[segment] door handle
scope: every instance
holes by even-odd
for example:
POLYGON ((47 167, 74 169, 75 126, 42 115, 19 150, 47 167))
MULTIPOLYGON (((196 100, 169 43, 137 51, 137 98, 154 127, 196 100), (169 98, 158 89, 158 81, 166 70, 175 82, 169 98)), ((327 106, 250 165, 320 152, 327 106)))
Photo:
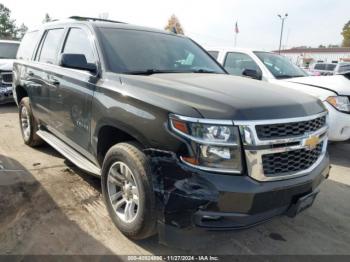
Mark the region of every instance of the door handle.
POLYGON ((33 77, 34 75, 35 74, 31 71, 29 71, 28 74, 28 76, 33 77))

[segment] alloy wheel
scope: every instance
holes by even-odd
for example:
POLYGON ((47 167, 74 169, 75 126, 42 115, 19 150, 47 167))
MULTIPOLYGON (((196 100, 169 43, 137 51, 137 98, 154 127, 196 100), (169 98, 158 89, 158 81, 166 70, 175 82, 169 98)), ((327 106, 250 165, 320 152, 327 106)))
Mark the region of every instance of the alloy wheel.
POLYGON ((139 209, 139 193, 135 178, 131 170, 125 163, 121 162, 115 162, 110 168, 107 179, 107 184, 109 199, 114 211, 119 218, 125 223, 130 223, 136 219, 139 209))

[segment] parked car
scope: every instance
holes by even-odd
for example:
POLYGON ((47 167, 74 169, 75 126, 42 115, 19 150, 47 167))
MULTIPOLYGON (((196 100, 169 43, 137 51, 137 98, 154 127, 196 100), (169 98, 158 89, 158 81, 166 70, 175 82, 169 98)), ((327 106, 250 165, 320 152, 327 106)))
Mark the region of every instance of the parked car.
POLYGON ((321 76, 317 77, 309 76, 302 70, 291 62, 286 58, 275 53, 260 51, 256 51, 248 49, 228 48, 208 48, 209 52, 215 51, 219 52, 218 60, 230 74, 240 76, 248 77, 272 83, 281 86, 291 88, 314 96, 322 100, 329 112, 329 139, 332 141, 344 141, 350 139, 350 87, 348 79, 344 75, 328 76, 321 76))
POLYGON ((349 74, 350 72, 350 62, 338 62, 334 70, 334 74, 349 74))
POLYGON ((337 64, 335 63, 327 63, 321 62, 323 63, 315 63, 310 65, 309 67, 309 71, 315 74, 324 75, 333 75, 335 71, 337 64))
POLYGON ((16 57, 17 51, 20 43, 18 41, 0 40, 0 104, 6 104, 4 103, 14 102, 13 98, 12 85, 12 72, 13 62, 16 57))
POLYGON ((235 229, 249 227, 281 214, 294 216, 312 204, 318 192, 318 186, 329 174, 329 158, 327 152, 327 111, 318 99, 292 90, 281 90, 270 84, 231 76, 203 49, 189 38, 171 33, 102 19, 74 17, 65 21, 46 23, 40 27, 27 33, 20 47, 18 59, 14 65, 14 82, 15 98, 18 103, 21 132, 25 143, 34 147, 45 141, 82 169, 101 178, 103 197, 112 220, 122 233, 133 239, 142 239, 159 232, 160 242, 170 243, 174 240, 179 244, 175 235, 207 229, 235 229))

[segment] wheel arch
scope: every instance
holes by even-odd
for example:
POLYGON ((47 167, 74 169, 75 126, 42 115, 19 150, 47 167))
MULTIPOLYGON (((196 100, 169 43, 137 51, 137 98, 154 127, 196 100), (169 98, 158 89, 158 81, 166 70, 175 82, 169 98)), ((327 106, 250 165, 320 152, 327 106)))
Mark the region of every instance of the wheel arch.
POLYGON ((98 163, 102 166, 103 161, 106 154, 109 149, 116 144, 123 142, 132 141, 138 145, 142 149, 149 147, 149 143, 147 139, 138 131, 133 127, 122 124, 113 123, 110 121, 103 121, 97 126, 92 139, 93 146, 95 150, 98 163))
POLYGON ((27 90, 25 89, 26 88, 20 85, 16 85, 18 86, 15 86, 14 91, 15 101, 16 99, 17 104, 19 104, 21 100, 25 97, 28 97, 29 96, 27 90))

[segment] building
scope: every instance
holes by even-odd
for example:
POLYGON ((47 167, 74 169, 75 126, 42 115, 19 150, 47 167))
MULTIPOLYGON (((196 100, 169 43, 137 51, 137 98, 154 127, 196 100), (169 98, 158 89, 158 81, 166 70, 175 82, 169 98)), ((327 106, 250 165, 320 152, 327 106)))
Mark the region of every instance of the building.
MULTIPOLYGON (((317 62, 337 63, 342 61, 346 62, 350 62, 350 47, 336 47, 334 48, 296 48, 281 50, 281 55, 288 57, 291 61, 299 66, 306 67, 310 64, 317 62)), ((274 51, 277 52, 279 51, 274 51)))

